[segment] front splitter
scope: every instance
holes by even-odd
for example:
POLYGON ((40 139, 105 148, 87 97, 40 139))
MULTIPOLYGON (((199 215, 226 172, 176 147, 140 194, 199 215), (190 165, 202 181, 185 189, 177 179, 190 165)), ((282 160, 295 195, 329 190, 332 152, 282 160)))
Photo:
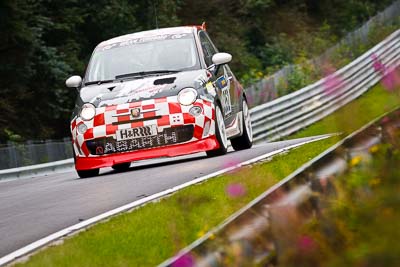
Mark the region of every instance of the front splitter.
POLYGON ((141 150, 137 151, 130 152, 126 152, 115 154, 93 157, 81 157, 77 156, 76 159, 75 166, 76 170, 87 170, 108 167, 110 167, 116 164, 148 159, 162 157, 172 157, 190 154, 207 151, 209 150, 218 149, 219 145, 217 141, 215 135, 201 140, 183 144, 180 144, 141 150))

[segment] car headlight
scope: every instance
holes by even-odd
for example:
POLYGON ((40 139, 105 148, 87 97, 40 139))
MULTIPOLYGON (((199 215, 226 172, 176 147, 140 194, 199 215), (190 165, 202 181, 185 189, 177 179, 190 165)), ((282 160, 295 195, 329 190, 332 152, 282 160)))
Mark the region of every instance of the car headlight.
POLYGON ((197 91, 193 88, 183 88, 178 94, 178 102, 182 105, 190 105, 195 102, 196 99, 198 94, 197 95, 197 91))
POLYGON ((93 119, 96 113, 96 109, 94 105, 90 103, 85 103, 82 107, 80 112, 80 116, 83 120, 87 121, 93 119))

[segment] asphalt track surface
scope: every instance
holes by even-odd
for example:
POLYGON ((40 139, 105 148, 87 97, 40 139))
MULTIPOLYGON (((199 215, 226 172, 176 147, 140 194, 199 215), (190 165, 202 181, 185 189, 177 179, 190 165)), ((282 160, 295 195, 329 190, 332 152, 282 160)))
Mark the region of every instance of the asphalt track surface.
POLYGON ((257 145, 249 150, 230 152, 226 155, 214 158, 207 158, 204 152, 187 156, 174 158, 149 160, 132 163, 130 169, 125 172, 117 173, 110 168, 102 169, 100 176, 80 180, 74 170, 67 172, 18 180, 12 180, 0 182, 0 258, 39 239, 65 228, 110 210, 139 199, 159 192, 228 167, 232 164, 236 164, 288 146, 314 139, 314 137, 257 145))

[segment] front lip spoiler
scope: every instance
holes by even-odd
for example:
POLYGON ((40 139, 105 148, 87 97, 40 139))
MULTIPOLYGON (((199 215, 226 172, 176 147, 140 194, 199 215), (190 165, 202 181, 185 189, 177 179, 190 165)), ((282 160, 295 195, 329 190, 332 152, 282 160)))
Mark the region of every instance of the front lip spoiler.
POLYGON ((200 140, 183 144, 179 144, 161 147, 146 149, 141 150, 137 151, 118 153, 109 155, 94 157, 81 157, 77 156, 76 159, 75 166, 76 170, 87 170, 108 167, 110 167, 116 164, 141 160, 162 157, 171 157, 191 154, 216 149, 218 149, 219 145, 215 135, 210 137, 200 140))

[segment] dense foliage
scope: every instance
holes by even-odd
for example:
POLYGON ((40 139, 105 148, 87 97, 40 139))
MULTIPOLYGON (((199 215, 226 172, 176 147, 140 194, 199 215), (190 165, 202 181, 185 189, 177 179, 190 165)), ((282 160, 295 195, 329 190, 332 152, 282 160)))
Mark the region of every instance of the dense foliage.
POLYGON ((64 80, 71 74, 83 74, 86 64, 95 45, 101 41, 122 34, 155 28, 157 22, 160 27, 197 24, 207 21, 210 34, 221 50, 229 51, 234 57, 233 67, 240 77, 255 69, 275 69, 285 64, 293 62, 299 57, 308 57, 319 53, 345 33, 354 28, 391 2, 391 0, 250 0, 223 1, 219 0, 202 1, 186 0, 101 0, 97 1, 67 0, 2 0, 0 4, 0 33, 2 40, 0 47, 0 141, 45 138, 60 138, 68 135, 68 123, 76 92, 65 87, 64 80), (158 15, 156 20, 155 9, 158 15))

